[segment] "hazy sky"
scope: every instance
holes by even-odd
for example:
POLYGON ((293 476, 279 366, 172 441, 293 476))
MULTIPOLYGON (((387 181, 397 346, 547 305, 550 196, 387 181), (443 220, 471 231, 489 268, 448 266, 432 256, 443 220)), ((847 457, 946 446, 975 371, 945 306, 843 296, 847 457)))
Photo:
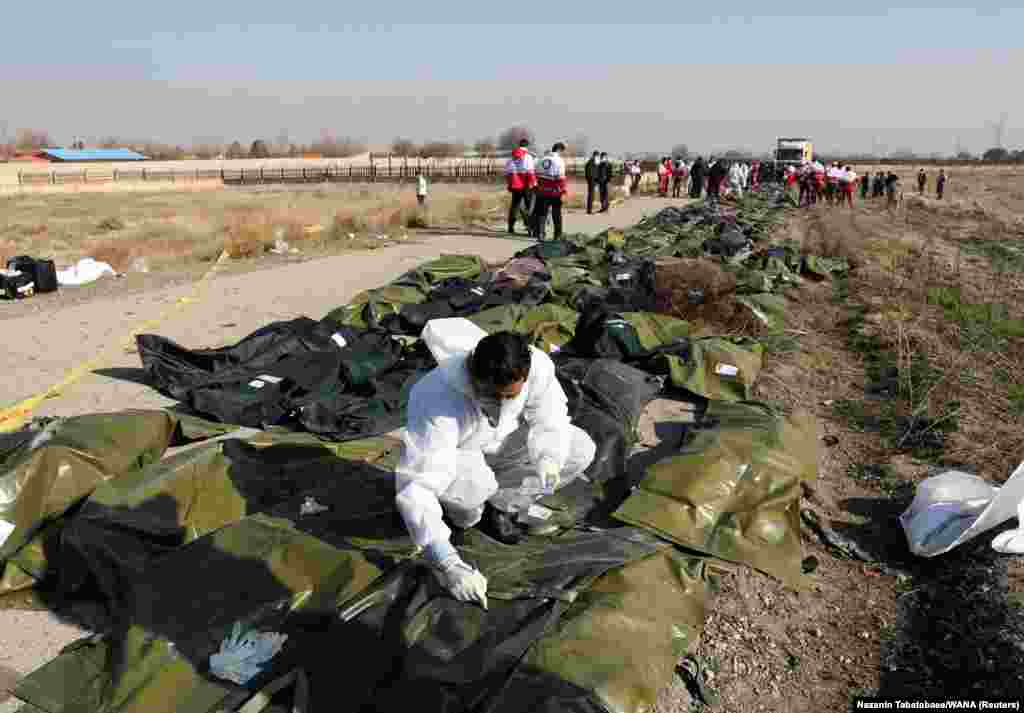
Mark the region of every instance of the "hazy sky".
POLYGON ((1020 40, 1024 9, 992 6, 943 10, 912 3, 898 9, 874 0, 843 3, 786 3, 782 10, 760 1, 707 3, 704 11, 692 3, 558 1, 549 3, 411 2, 177 0, 171 4, 98 0, 65 7, 17 5, 4 8, 5 31, 0 47, 0 132, 27 126, 48 129, 59 143, 111 135, 168 141, 273 139, 286 130, 292 141, 310 141, 324 129, 383 145, 395 137, 478 140, 519 122, 533 127, 542 143, 585 133, 594 145, 610 151, 665 151, 679 142, 704 152, 732 147, 767 150, 778 135, 808 135, 822 150, 952 152, 958 143, 976 153, 994 144, 993 124, 1006 113, 1005 145, 1024 147, 1024 47, 1020 40), (821 14, 841 7, 846 15, 821 14))

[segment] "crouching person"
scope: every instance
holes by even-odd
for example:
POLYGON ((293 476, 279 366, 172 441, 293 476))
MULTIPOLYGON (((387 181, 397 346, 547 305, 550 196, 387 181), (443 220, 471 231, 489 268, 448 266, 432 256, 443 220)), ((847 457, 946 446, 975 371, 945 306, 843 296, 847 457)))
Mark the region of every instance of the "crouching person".
MULTIPOLYGON (((442 583, 456 599, 486 604, 486 579, 462 560, 451 543, 452 532, 445 520, 456 529, 470 528, 484 520, 490 532, 493 521, 510 522, 510 511, 525 512, 523 478, 538 478, 541 491, 552 492, 581 476, 593 460, 597 447, 588 435, 570 422, 566 395, 556 377, 554 364, 547 354, 529 345, 524 337, 507 331, 489 335, 465 319, 440 319, 429 322, 422 336, 439 364, 414 386, 410 394, 402 452, 396 474, 397 506, 415 546, 420 547, 442 583)), ((545 534, 553 528, 540 521, 527 530, 534 535, 545 534)))

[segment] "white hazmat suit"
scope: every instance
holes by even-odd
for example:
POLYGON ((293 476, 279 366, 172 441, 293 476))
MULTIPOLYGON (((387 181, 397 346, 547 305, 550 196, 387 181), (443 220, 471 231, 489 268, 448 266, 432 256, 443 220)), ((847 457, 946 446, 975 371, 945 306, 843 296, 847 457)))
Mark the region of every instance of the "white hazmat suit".
POLYGON ((517 397, 490 406, 475 394, 466 359, 486 333, 467 319, 455 318, 429 321, 422 336, 439 365, 416 383, 410 394, 402 452, 396 472, 397 506, 415 546, 422 547, 429 562, 441 563, 458 554, 450 543, 451 531, 441 518, 444 511, 456 527, 471 527, 480 521, 485 503, 501 491, 517 491, 524 478, 538 474, 549 479, 553 473, 562 486, 583 474, 594 458, 596 448, 590 436, 570 422, 566 397, 555 375, 555 366, 547 354, 530 346, 531 364, 524 388, 517 397))

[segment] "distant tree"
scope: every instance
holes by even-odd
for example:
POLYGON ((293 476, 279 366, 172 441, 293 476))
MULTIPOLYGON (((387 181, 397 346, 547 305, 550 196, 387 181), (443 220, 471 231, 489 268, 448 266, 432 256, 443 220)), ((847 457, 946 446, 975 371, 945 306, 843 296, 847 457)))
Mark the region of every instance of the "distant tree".
POLYGON ((242 158, 246 155, 240 142, 236 140, 227 148, 226 157, 230 159, 237 159, 242 158))
POLYGON ((1002 147, 994 147, 985 151, 982 158, 987 161, 1004 161, 1010 159, 1010 152, 1006 149, 1002 147))
POLYGON ((288 155, 291 159, 297 157, 301 154, 301 150, 296 144, 292 143, 288 148, 288 155))
POLYGON ((528 127, 522 126, 513 126, 503 131, 498 137, 497 144, 500 151, 510 151, 517 147, 522 139, 527 139, 532 146, 534 142, 534 134, 528 127))
POLYGON ((568 142, 565 155, 578 157, 588 155, 591 143, 589 137, 581 133, 568 142))
POLYGON ((744 158, 746 154, 740 150, 731 149, 724 152, 723 158, 731 160, 738 160, 744 158))
POLYGON ((449 158, 460 157, 466 152, 466 147, 464 143, 458 142, 434 141, 430 141, 423 144, 420 148, 419 155, 424 158, 449 158))
POLYGON ((214 159, 224 151, 221 146, 214 143, 200 143, 191 147, 189 153, 199 159, 206 160, 214 159))
POLYGON ((392 142, 391 149, 391 153, 397 156, 406 157, 416 156, 417 150, 416 144, 412 140, 401 138, 397 138, 392 142))
POLYGON ((956 158, 962 160, 971 160, 975 157, 971 153, 965 150, 961 150, 956 154, 956 158))
POLYGON ((253 142, 249 151, 249 158, 270 158, 270 152, 266 143, 261 139, 255 139, 253 142))
POLYGON ((321 139, 310 146, 312 152, 327 158, 345 158, 366 152, 366 144, 362 141, 347 137, 334 138, 325 129, 322 133, 321 139))
POLYGON ((47 131, 34 129, 18 129, 15 134, 15 145, 18 150, 25 151, 29 151, 48 147, 52 145, 51 139, 47 131))
POLYGON ((914 160, 919 158, 917 154, 911 150, 907 149, 899 149, 890 153, 888 157, 899 160, 914 160))
POLYGON ((1017 161, 1024 161, 1024 149, 1018 149, 1012 153, 1012 160, 1017 161))
POLYGON ((479 155, 483 157, 490 157, 494 155, 496 151, 496 147, 495 142, 491 139, 481 139, 474 144, 474 151, 479 155))
POLYGON ((672 148, 671 155, 674 157, 679 157, 686 160, 689 156, 689 150, 687 144, 678 144, 672 148))

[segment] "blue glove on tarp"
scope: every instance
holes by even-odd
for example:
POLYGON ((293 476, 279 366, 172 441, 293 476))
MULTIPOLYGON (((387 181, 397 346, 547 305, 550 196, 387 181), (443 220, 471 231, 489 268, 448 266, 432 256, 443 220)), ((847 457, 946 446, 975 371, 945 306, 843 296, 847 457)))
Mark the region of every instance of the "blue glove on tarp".
POLYGON ((241 622, 236 622, 231 633, 223 640, 219 651, 210 657, 210 672, 219 678, 230 681, 238 685, 244 685, 263 671, 264 665, 279 653, 288 636, 273 632, 248 632, 243 635, 241 622))

